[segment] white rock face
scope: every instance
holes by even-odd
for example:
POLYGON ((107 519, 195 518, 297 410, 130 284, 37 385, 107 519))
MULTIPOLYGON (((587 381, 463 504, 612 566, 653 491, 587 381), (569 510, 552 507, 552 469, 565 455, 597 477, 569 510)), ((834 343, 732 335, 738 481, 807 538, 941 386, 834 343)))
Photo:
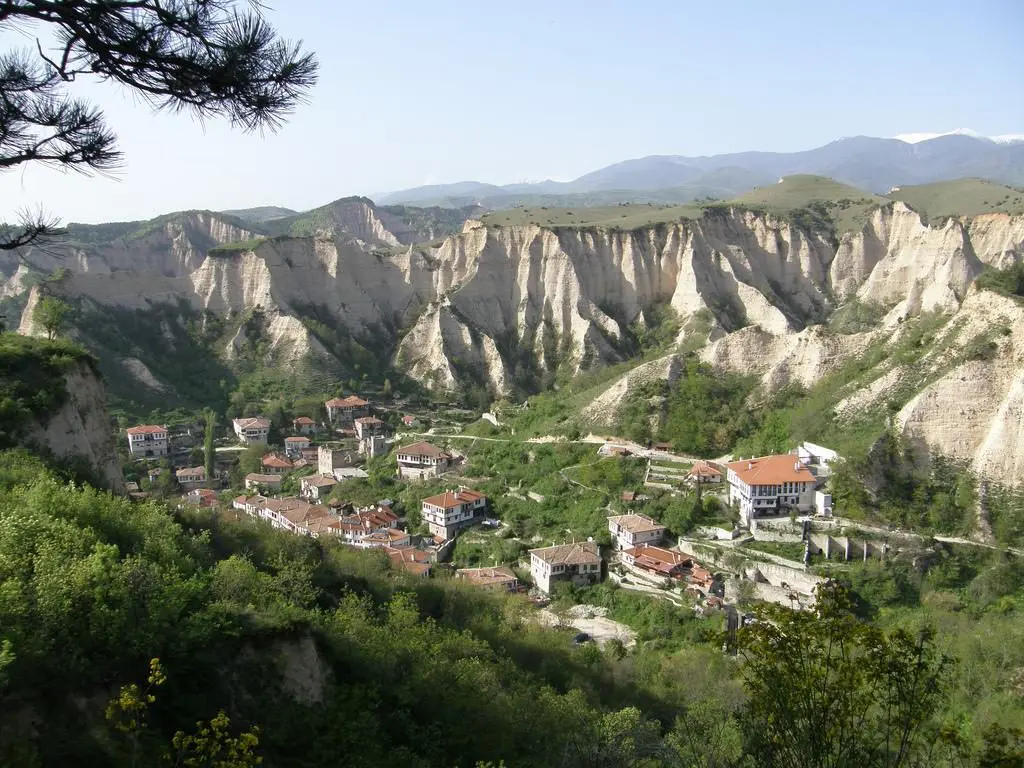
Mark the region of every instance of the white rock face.
POLYGON ((124 481, 113 440, 103 387, 99 378, 84 362, 66 376, 65 383, 69 397, 67 402, 57 411, 31 426, 26 436, 25 443, 42 445, 58 457, 65 458, 79 457, 88 461, 101 475, 107 488, 116 492, 124 492, 124 481))
MULTIPOLYGON (((313 308, 371 348, 394 350, 395 362, 427 385, 450 390, 469 372, 501 394, 509 391, 525 352, 538 374, 566 367, 573 372, 618 360, 630 353, 627 328, 655 305, 670 305, 684 321, 697 315, 710 323, 712 344, 702 352, 703 359, 719 367, 759 376, 769 390, 793 383, 809 386, 883 335, 899 332, 901 318, 929 310, 972 316, 971 284, 986 264, 1004 267, 1024 256, 1024 217, 995 214, 928 227, 916 212, 899 202, 877 209, 859 232, 845 234, 835 246, 823 235, 808 234, 784 220, 740 210, 712 210, 698 220, 659 224, 631 231, 598 228, 489 227, 473 220, 436 247, 401 247, 416 234, 395 217, 357 200, 333 208, 331 227, 344 228, 348 236, 274 239, 252 251, 206 254, 212 244, 249 238, 250 234, 202 214, 121 245, 71 253, 62 265, 74 273, 60 284, 61 292, 139 310, 160 302, 186 302, 195 309, 233 316, 258 307, 269 321, 271 341, 281 360, 295 360, 322 349, 299 320, 313 308), (833 336, 818 327, 840 303, 853 299, 880 304, 888 313, 882 327, 868 334, 833 336)), ((1020 467, 1019 430, 1014 424, 1019 384, 1005 371, 985 384, 985 397, 997 402, 960 425, 971 435, 948 439, 948 448, 1005 477, 1020 467)), ((907 409, 906 429, 930 441, 942 404, 926 393, 907 409)), ((609 391, 597 407, 612 409, 630 387, 628 380, 609 391)), ((893 382, 882 382, 846 408, 874 402, 893 382)), ((0 267, 11 288, 18 272, 11 264, 0 267)), ((932 382, 938 392, 954 385, 932 382)), ((962 374, 975 377, 977 365, 962 374)))

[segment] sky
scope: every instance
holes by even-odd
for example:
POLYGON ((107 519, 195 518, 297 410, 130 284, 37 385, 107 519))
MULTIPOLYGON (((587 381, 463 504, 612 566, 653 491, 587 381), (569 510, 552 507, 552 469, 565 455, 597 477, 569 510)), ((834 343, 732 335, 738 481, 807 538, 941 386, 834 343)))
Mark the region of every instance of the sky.
MULTIPOLYGON (((124 167, 113 177, 88 177, 24 165, 0 174, 0 221, 26 206, 42 206, 66 222, 133 221, 180 209, 223 209, 277 204, 302 211, 349 194, 371 195, 419 185, 474 180, 501 183, 573 178, 614 162, 654 154, 705 155, 747 150, 798 151, 853 135, 892 136, 902 133, 970 128, 984 135, 1024 133, 1024 59, 1019 53, 1024 24, 1024 3, 1017 0, 862 2, 785 0, 720 3, 679 0, 523 0, 512 3, 398 0, 269 0, 268 18, 285 38, 303 41, 321 60, 320 82, 282 130, 271 135, 245 134, 216 119, 200 124, 186 114, 157 113, 119 86, 107 83, 75 82, 72 93, 102 105, 125 153, 124 167)), ((0 50, 35 46, 35 39, 48 40, 45 28, 0 31, 0 50)))

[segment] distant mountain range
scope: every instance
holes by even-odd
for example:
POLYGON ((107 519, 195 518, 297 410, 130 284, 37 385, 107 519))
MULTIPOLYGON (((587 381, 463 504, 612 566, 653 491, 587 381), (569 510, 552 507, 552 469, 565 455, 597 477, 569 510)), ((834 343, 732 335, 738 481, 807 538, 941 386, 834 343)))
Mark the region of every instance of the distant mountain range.
POLYGON ((628 202, 681 203, 709 197, 728 199, 753 187, 774 183, 782 176, 797 174, 821 175, 880 194, 896 186, 911 185, 966 178, 981 178, 1018 186, 1024 185, 1024 135, 985 137, 963 128, 946 134, 912 133, 893 138, 854 137, 841 139, 815 149, 795 153, 747 152, 698 157, 659 155, 623 161, 588 173, 570 182, 549 181, 503 185, 471 181, 418 187, 382 195, 377 202, 384 204, 406 204, 452 207, 475 205, 496 209, 525 205, 588 206, 628 202))

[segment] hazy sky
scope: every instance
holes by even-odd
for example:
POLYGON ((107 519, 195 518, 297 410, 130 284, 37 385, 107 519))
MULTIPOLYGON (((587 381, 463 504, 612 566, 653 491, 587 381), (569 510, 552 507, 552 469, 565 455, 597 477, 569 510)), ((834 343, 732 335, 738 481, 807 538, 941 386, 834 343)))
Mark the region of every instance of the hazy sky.
MULTIPOLYGON (((0 220, 25 204, 42 204, 65 220, 90 222, 144 218, 186 208, 218 209, 276 204, 303 210, 346 195, 378 193, 417 185, 474 179, 498 183, 549 178, 568 180, 609 163, 650 154, 700 155, 752 149, 790 151, 814 147, 839 137, 970 128, 989 135, 1024 132, 1024 58, 1020 54, 1024 9, 1022 0, 861 2, 792 0, 722 3, 682 0, 518 0, 512 3, 398 0, 271 0, 270 19, 287 38, 301 39, 320 56, 322 77, 310 100, 278 135, 245 135, 220 122, 196 123, 186 116, 156 114, 114 85, 75 84, 75 92, 98 100, 118 134, 126 165, 116 179, 86 178, 26 166, 0 175, 0 220)), ((0 47, 35 45, 32 37, 0 33, 0 47)))

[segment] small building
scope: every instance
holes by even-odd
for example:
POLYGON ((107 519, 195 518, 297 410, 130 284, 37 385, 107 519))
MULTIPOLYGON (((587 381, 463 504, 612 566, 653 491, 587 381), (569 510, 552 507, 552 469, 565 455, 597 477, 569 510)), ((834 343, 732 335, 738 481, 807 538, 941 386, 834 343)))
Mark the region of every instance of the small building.
POLYGON ((318 473, 321 475, 335 475, 335 471, 339 469, 352 466, 354 461, 350 451, 342 450, 322 445, 317 448, 317 461, 318 473))
POLYGON ((301 488, 300 494, 303 498, 318 501, 323 500, 337 484, 336 479, 331 475, 316 475, 301 478, 300 483, 301 488))
POLYGON ((452 461, 452 456, 443 450, 427 442, 418 442, 398 449, 397 455, 398 473, 401 478, 408 479, 418 479, 436 477, 448 471, 452 461))
POLYGON ((407 414, 402 417, 403 425, 408 428, 416 427, 420 425, 419 419, 413 415, 407 414))
POLYGON ((267 443, 270 426, 270 422, 268 419, 257 417, 251 418, 237 418, 232 420, 234 432, 239 441, 244 444, 267 443))
POLYGON ((292 423, 293 431, 298 435, 315 435, 317 428, 317 424, 312 418, 305 416, 300 416, 293 419, 292 423))
POLYGON ((688 474, 689 481, 694 485, 698 483, 705 484, 718 484, 724 481, 724 473, 721 466, 709 461, 701 460, 694 463, 688 474))
POLYGON ((820 516, 827 517, 832 517, 833 512, 832 503, 832 494, 821 491, 815 491, 815 513, 820 516))
POLYGON ((609 443, 604 443, 598 450, 599 455, 607 457, 627 457, 631 455, 631 451, 625 446, 609 443))
POLYGON ((311 443, 309 438, 305 436, 289 436, 284 439, 286 455, 294 459, 303 458, 303 450, 310 448, 311 443))
POLYGON ((284 458, 272 453, 263 456, 261 460, 261 467, 264 474, 269 474, 284 475, 292 469, 292 462, 286 458, 284 458))
POLYGON ((672 447, 671 443, 662 441, 660 442, 656 442, 651 446, 653 450, 663 452, 672 452, 672 447))
POLYGON ((361 441, 371 436, 386 434, 386 426, 385 422, 378 418, 373 416, 365 416, 354 419, 355 436, 361 441))
POLYGON ((411 538, 408 533, 395 527, 387 527, 364 536, 361 543, 363 547, 391 547, 398 548, 410 546, 411 542, 411 538))
POLYGON ((403 547, 389 547, 383 548, 393 563, 415 577, 426 578, 430 576, 433 559, 430 553, 415 547, 407 546, 403 547))
POLYGON ((369 402, 353 394, 344 398, 335 398, 324 402, 329 421, 336 424, 345 423, 351 423, 357 418, 369 415, 369 402))
POLYGON ((638 545, 660 542, 664 536, 666 528, 647 516, 639 513, 608 517, 608 528, 618 549, 629 549, 638 545))
POLYGON ((514 592, 519 591, 520 583, 514 572, 508 567, 487 567, 459 569, 456 573, 456 578, 463 579, 473 585, 501 591, 514 592))
POLYGON ((280 490, 282 482, 282 476, 278 474, 272 474, 250 473, 244 478, 245 488, 248 490, 259 489, 280 490))
POLYGON ((633 503, 636 499, 636 495, 635 491, 629 490, 624 490, 621 494, 621 502, 628 504, 633 503))
POLYGON ((792 453, 800 459, 801 463, 808 467, 817 478, 825 478, 831 474, 833 464, 837 462, 840 458, 837 452, 831 449, 808 442, 803 442, 792 453))
POLYGON ((166 427, 154 425, 140 425, 126 429, 129 453, 134 458, 155 458, 167 456, 169 451, 168 431, 166 427))
POLYGON ((789 509, 807 513, 814 505, 815 476, 796 456, 789 453, 730 462, 727 466, 730 488, 729 503, 738 505, 742 524, 748 526, 751 519, 768 514, 777 514, 789 509))
POLYGON ((207 508, 215 507, 217 503, 217 496, 214 490, 203 488, 195 488, 187 493, 185 497, 185 502, 191 505, 207 508))
POLYGON ((422 516, 432 536, 448 539, 453 538, 458 529, 470 524, 486 510, 487 496, 461 485, 457 491, 449 491, 422 500, 422 516))
POLYGON ((359 454, 370 458, 387 455, 388 451, 388 443, 384 435, 368 435, 364 438, 360 439, 358 448, 359 454))
POLYGON ((199 466, 197 467, 183 468, 176 471, 176 478, 179 485, 183 488, 189 489, 194 488, 206 482, 207 479, 205 467, 199 466))
POLYGON ((531 550, 531 575, 539 590, 549 595, 553 583, 560 581, 568 581, 580 586, 597 583, 601 579, 602 561, 597 543, 584 542, 558 545, 531 550))
POLYGON ((686 578, 693 566, 693 560, 680 552, 646 544, 642 544, 623 551, 621 556, 623 563, 655 576, 681 580, 686 578))

